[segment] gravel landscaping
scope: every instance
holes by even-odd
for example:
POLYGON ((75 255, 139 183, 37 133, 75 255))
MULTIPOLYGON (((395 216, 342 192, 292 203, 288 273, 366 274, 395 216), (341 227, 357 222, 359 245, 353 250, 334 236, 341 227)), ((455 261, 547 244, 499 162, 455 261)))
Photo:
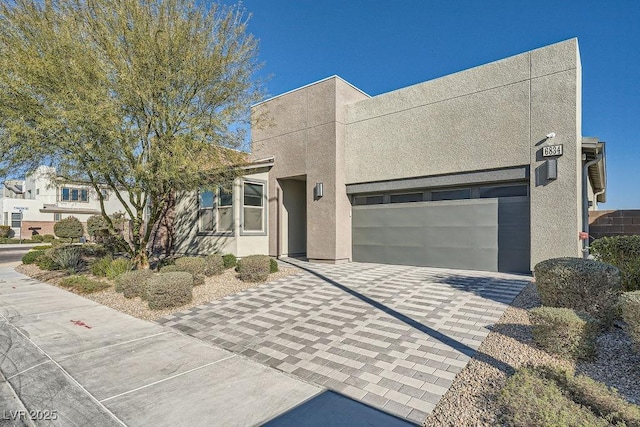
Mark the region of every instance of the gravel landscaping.
MULTIPOLYGON (((237 278, 237 273, 232 269, 228 269, 220 275, 207 277, 204 284, 193 288, 193 300, 189 303, 179 307, 161 310, 149 310, 147 303, 138 297, 127 299, 120 293, 115 292, 114 285, 103 291, 90 294, 85 294, 81 296, 122 312, 141 319, 154 321, 164 316, 222 298, 261 284, 262 283, 243 282, 237 278)), ((19 265, 15 270, 21 273, 34 278, 57 286, 64 277, 69 277, 66 273, 58 271, 43 271, 35 265, 19 265)), ((299 269, 290 267, 281 267, 278 272, 269 274, 267 281, 272 281, 297 273, 299 269)), ((94 278, 99 281, 106 279, 94 278)))
POLYGON ((450 388, 437 405, 425 422, 425 426, 486 426, 501 425, 499 418, 500 409, 496 403, 497 397, 508 377, 517 369, 526 365, 548 365, 575 369, 577 373, 585 374, 618 390, 629 402, 638 403, 640 396, 640 357, 633 352, 629 338, 621 329, 615 328, 601 336, 598 341, 598 357, 592 362, 582 362, 574 363, 554 357, 535 347, 531 333, 531 326, 526 310, 541 305, 534 282, 526 287, 507 309, 500 320, 483 342, 475 356, 455 378, 450 388))

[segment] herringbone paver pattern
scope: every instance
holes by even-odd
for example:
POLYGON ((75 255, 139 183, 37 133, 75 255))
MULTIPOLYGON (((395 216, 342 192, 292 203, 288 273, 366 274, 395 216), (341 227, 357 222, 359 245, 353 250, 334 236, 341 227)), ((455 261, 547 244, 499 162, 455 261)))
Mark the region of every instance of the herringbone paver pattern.
POLYGON ((300 274, 256 287, 226 298, 163 318, 158 322, 204 340, 386 411, 418 423, 422 422, 475 352, 488 332, 487 328, 498 320, 505 308, 531 279, 527 277, 503 274, 390 265, 354 263, 338 265, 312 264, 289 260, 305 270, 300 274))

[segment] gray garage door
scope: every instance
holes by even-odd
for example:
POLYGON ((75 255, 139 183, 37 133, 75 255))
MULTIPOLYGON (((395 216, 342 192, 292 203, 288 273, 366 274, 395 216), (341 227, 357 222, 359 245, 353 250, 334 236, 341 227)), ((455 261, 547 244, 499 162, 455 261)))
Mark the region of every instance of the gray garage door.
POLYGON ((353 207, 353 261, 369 262, 508 272, 530 272, 530 229, 529 196, 514 197, 434 201, 424 202, 373 204, 353 207))

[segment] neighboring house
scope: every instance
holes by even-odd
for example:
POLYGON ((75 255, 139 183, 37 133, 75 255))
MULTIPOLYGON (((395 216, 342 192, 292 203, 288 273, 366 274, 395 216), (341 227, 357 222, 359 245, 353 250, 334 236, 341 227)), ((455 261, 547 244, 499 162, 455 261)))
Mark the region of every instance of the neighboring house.
POLYGON ((551 257, 584 255, 580 232, 588 228, 587 210, 605 201, 606 180, 604 143, 595 138, 583 138, 581 126, 581 64, 576 38, 437 79, 372 97, 336 76, 331 77, 275 97, 253 106, 253 118, 266 116, 271 126, 252 128, 253 159, 262 159, 235 182, 232 193, 206 194, 181 207, 180 250, 203 254, 214 250, 242 255, 265 253, 274 256, 307 256, 311 261, 334 262, 357 261, 528 273, 537 262, 551 257))
MULTIPOLYGON (((68 182, 56 177, 55 169, 45 166, 41 166, 23 180, 9 180, 4 183, 0 199, 0 208, 2 212, 2 224, 9 225, 13 228, 16 237, 29 238, 35 229, 37 234, 54 234, 54 224, 61 219, 73 215, 85 225, 88 217, 101 214, 99 199, 95 189, 87 183, 78 183, 68 182)), ((105 198, 105 206, 107 213, 124 212, 123 206, 112 192, 105 188, 101 190, 105 198)))

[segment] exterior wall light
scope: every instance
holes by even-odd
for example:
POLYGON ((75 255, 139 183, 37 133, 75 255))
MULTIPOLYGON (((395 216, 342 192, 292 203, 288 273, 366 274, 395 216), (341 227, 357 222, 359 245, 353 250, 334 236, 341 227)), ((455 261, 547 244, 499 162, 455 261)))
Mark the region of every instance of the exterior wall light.
POLYGON ((316 182, 314 189, 314 200, 317 200, 323 197, 323 183, 321 182, 317 183, 316 182))

